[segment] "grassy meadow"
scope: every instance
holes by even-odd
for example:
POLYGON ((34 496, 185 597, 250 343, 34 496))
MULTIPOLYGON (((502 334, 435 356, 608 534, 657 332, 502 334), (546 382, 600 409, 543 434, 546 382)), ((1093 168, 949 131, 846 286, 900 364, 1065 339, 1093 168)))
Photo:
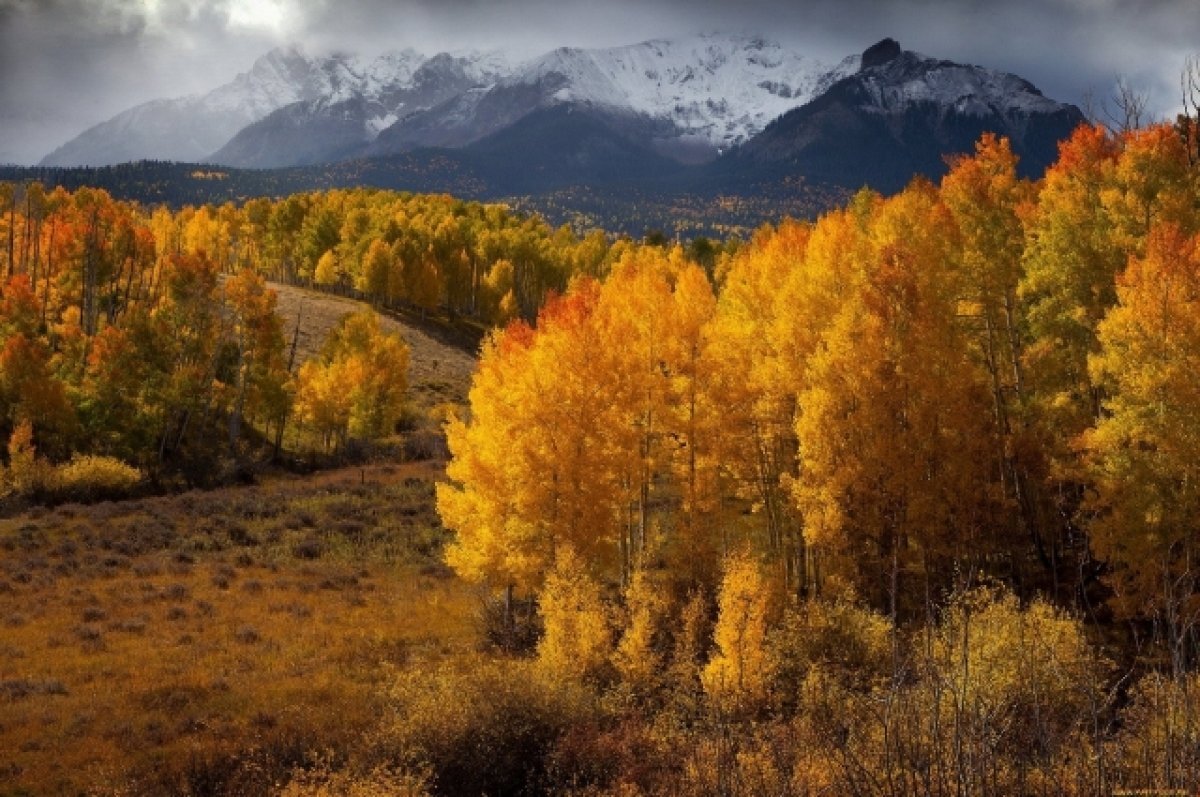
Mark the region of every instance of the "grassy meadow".
MULTIPOLYGON (((254 793, 277 784, 316 752, 342 749, 378 722, 382 686, 398 668, 414 667, 474 648, 478 598, 440 562, 445 535, 434 508, 433 493, 445 465, 434 461, 379 462, 303 476, 276 474, 250 485, 117 502, 38 508, 0 521, 0 794, 171 793, 254 793)), ((415 413, 464 398, 472 359, 421 331, 386 318, 387 329, 400 331, 412 347, 411 400, 415 413)), ((281 287, 280 312, 290 336, 301 313, 298 361, 311 354, 340 316, 361 306, 351 300, 281 287)))

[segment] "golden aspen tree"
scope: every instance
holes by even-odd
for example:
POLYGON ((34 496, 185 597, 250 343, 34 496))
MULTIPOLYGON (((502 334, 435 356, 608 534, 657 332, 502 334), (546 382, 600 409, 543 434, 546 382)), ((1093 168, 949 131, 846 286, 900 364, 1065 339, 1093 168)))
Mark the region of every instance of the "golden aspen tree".
POLYGON ((1024 271, 1017 293, 1027 309, 1030 341, 1023 353, 1024 375, 1028 382, 1030 408, 1041 448, 1050 460, 1050 478, 1065 484, 1081 477, 1069 442, 1090 426, 1099 413, 1101 396, 1088 379, 1087 356, 1096 350, 1095 328, 1115 299, 1115 274, 1124 266, 1127 255, 1113 238, 1113 223, 1101 200, 1103 191, 1109 186, 1119 152, 1116 144, 1101 127, 1080 127, 1060 147, 1059 160, 1048 170, 1026 228, 1027 241, 1023 259, 1024 271))
POLYGON ((446 432, 453 458, 446 469, 451 483, 439 486, 438 503, 445 524, 458 533, 447 553, 447 560, 465 579, 491 582, 494 586, 536 589, 553 563, 556 549, 565 544, 603 573, 619 561, 619 540, 624 518, 621 487, 606 444, 605 420, 613 405, 608 381, 599 377, 598 359, 606 342, 598 333, 594 317, 601 286, 584 279, 566 296, 543 307, 537 330, 516 321, 485 344, 471 392, 471 422, 451 421, 446 432))
POLYGON ((233 379, 235 392, 230 411, 229 433, 232 445, 240 437, 243 418, 263 421, 267 424, 282 424, 288 408, 289 398, 286 388, 288 377, 281 320, 276 311, 277 295, 266 286, 262 278, 248 268, 224 282, 224 299, 232 317, 231 342, 237 358, 236 373, 233 379))
POLYGON ((330 334, 319 357, 303 365, 297 379, 295 410, 296 418, 318 433, 326 450, 333 442, 351 436, 361 439, 372 439, 392 433, 402 412, 407 383, 408 347, 398 335, 386 333, 380 328, 378 317, 372 310, 346 315, 330 334))
POLYGON ((319 260, 313 276, 314 283, 321 286, 331 286, 338 282, 339 278, 337 257, 332 249, 323 254, 319 260))
POLYGON ((1113 226, 1110 233, 1117 247, 1127 255, 1144 255, 1149 232, 1156 223, 1172 223, 1188 233, 1200 230, 1200 216, 1196 211, 1195 172, 1189 161, 1185 142, 1176 129, 1169 124, 1158 124, 1125 132, 1117 141, 1120 151, 1109 178, 1099 196, 1113 226))
POLYGON ((950 564, 981 555, 993 497, 989 453, 994 443, 982 377, 970 357, 954 315, 960 287, 945 264, 954 258, 953 224, 931 185, 916 182, 898 196, 882 204, 869 222, 873 256, 824 334, 823 344, 812 358, 796 424, 800 463, 794 492, 810 541, 837 560, 839 572, 894 616, 919 591, 908 580, 915 575, 927 589, 950 564))
POLYGON ((607 608, 602 597, 600 584, 591 573, 586 562, 577 555, 569 545, 563 545, 556 553, 554 566, 539 594, 539 607, 543 622, 544 634, 538 645, 537 656, 539 667, 551 678, 574 681, 601 677, 611 653, 612 643, 607 608))
POLYGON ((840 289, 839 282, 856 270, 845 265, 863 245, 855 240, 865 238, 851 214, 842 210, 825 217, 817 228, 788 220, 775 229, 761 229, 750 243, 729 261, 725 269, 716 314, 708 335, 714 367, 713 394, 721 406, 726 432, 720 439, 720 459, 733 489, 727 491, 750 502, 765 534, 765 546, 782 570, 784 586, 802 593, 814 587, 814 561, 788 494, 787 483, 795 474, 797 448, 794 427, 797 394, 802 390, 809 359, 840 289))
POLYGON ((435 254, 431 246, 416 257, 406 261, 405 283, 405 298, 424 314, 437 308, 441 292, 441 274, 435 254))
POLYGON ((309 360, 302 365, 297 376, 297 390, 293 408, 293 413, 299 423, 310 428, 320 438, 323 452, 327 452, 334 446, 344 441, 349 425, 351 406, 346 387, 344 369, 333 364, 323 364, 316 360, 309 360))
POLYGON ((1002 476, 1005 494, 1016 511, 1010 514, 1018 524, 1006 530, 1014 539, 1035 539, 1035 547, 1044 554, 1046 546, 1042 538, 1049 508, 1044 493, 1045 472, 1036 441, 1029 432, 1026 414, 1026 390, 1022 360, 1026 342, 1025 306, 1018 295, 1026 239, 1021 213, 1028 213, 1036 195, 1034 185, 1017 177, 1017 160, 1007 139, 985 134, 977 144, 974 156, 957 159, 940 185, 940 196, 952 214, 961 243, 962 296, 957 313, 979 361, 986 370, 992 395, 993 421, 998 434, 996 449, 991 453, 1002 476))
POLYGON ((48 469, 44 463, 36 457, 37 450, 34 444, 33 425, 28 419, 22 419, 13 429, 7 445, 8 465, 4 473, 6 486, 10 490, 20 496, 28 496, 41 489, 45 482, 48 469))
MULTIPOLYGON (((536 518, 518 516, 517 494, 524 484, 511 482, 511 475, 521 477, 524 448, 520 446, 522 398, 517 389, 522 374, 527 373, 535 331, 520 321, 494 332, 484 343, 473 379, 470 397, 471 411, 470 422, 452 416, 446 426, 447 443, 453 457, 447 465, 448 482, 437 485, 437 506, 443 523, 457 534, 447 549, 446 562, 468 581, 491 583, 494 587, 536 587, 550 563, 550 551, 536 535, 536 518)), ((531 474, 533 478, 541 479, 544 474, 531 474)))
POLYGON ((626 618, 620 641, 613 655, 613 664, 623 683, 640 695, 654 688, 661 674, 663 663, 661 640, 668 609, 668 601, 663 593, 661 584, 656 583, 647 570, 640 568, 634 572, 624 593, 625 613, 626 618))
POLYGON ((1166 622, 1176 633, 1200 618, 1200 573, 1195 570, 1199 549, 1194 522, 1200 514, 1200 283, 1200 238, 1188 235, 1172 224, 1163 224, 1152 229, 1145 257, 1134 257, 1117 282, 1118 303, 1098 326, 1100 349, 1089 362, 1093 377, 1106 394, 1104 416, 1083 438, 1096 490, 1089 528, 1095 553, 1109 565, 1107 578, 1115 594, 1114 604, 1122 616, 1146 616, 1166 622))
POLYGON ((1017 160, 1007 139, 985 134, 978 144, 974 156, 957 159, 940 185, 940 195, 953 217, 960 238, 965 300, 961 314, 970 319, 972 336, 977 340, 981 359, 988 369, 995 396, 997 423, 1004 426, 1009 409, 1007 396, 1019 395, 1022 388, 1020 356, 1023 313, 1016 295, 1022 272, 1021 258, 1026 242, 1020 213, 1034 199, 1034 187, 1017 176, 1017 160))
POLYGON ((671 400, 669 350, 672 309, 671 266, 666 255, 657 249, 643 248, 630 253, 615 265, 602 290, 596 313, 603 345, 596 353, 599 372, 591 378, 605 381, 612 397, 603 430, 609 455, 618 468, 627 512, 625 530, 621 537, 622 573, 630 574, 638 559, 653 541, 650 537, 655 474, 666 464, 669 454, 664 443, 668 433, 668 410, 671 400))
POLYGON ((357 285, 358 290, 368 295, 372 300, 377 302, 385 298, 388 292, 388 284, 389 276, 394 267, 393 254, 390 247, 381 240, 377 239, 371 242, 363 258, 357 285))
POLYGON ((671 470, 680 495, 680 516, 677 524, 681 555, 676 565, 687 567, 696 576, 704 576, 707 569, 714 566, 719 553, 716 527, 721 500, 722 438, 727 434, 723 397, 717 390, 719 366, 712 352, 712 325, 716 310, 716 299, 707 276, 699 267, 690 264, 681 267, 675 277, 670 311, 667 359, 671 367, 667 421, 668 433, 676 448, 671 457, 671 470))
POLYGON ((751 712, 764 706, 769 696, 771 658, 767 643, 771 591, 758 561, 744 550, 726 556, 718 601, 718 614, 713 633, 716 651, 702 672, 703 687, 710 699, 723 710, 737 713, 751 712))
MULTIPOLYGON (((1025 274, 1019 291, 1027 306, 1030 342, 1024 353, 1030 425, 1036 449, 1047 460, 1046 493, 1056 501, 1043 512, 1049 543, 1039 553, 1056 578, 1068 554, 1088 476, 1074 441, 1101 416, 1105 390, 1091 379, 1086 360, 1098 350, 1096 327, 1116 301, 1116 277, 1132 255, 1143 255, 1150 226, 1158 221, 1173 222, 1186 230, 1196 224, 1186 152, 1172 129, 1162 125, 1112 136, 1097 128, 1082 128, 1060 146, 1060 160, 1048 171, 1035 208, 1028 220, 1025 274)), ((1087 556, 1085 551, 1074 550, 1075 559, 1087 556)))

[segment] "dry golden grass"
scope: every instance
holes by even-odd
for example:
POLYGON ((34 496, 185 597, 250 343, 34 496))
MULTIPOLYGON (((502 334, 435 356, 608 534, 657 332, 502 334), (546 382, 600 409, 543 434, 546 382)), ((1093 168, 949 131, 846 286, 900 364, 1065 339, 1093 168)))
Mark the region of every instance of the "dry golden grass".
MULTIPOLYGON (((390 314, 381 314, 382 327, 387 331, 399 333, 410 346, 409 386, 411 404, 421 412, 443 403, 465 403, 475 365, 474 357, 462 349, 443 342, 417 327, 403 323, 390 314)), ((272 283, 270 287, 278 293, 278 312, 283 320, 285 338, 290 348, 298 315, 300 319, 296 361, 297 365, 318 353, 327 334, 346 314, 361 310, 363 303, 326 293, 272 283)))
POLYGON ((258 486, 85 507, 69 505, 0 522, 0 794, 64 794, 120 791, 134 781, 133 793, 165 793, 182 787, 219 794, 234 787, 213 781, 229 761, 259 755, 266 778, 312 751, 341 748, 376 722, 381 685, 398 668, 419 666, 472 648, 474 595, 439 563, 444 532, 433 511, 432 490, 442 466, 431 463, 375 466, 277 480, 258 486))

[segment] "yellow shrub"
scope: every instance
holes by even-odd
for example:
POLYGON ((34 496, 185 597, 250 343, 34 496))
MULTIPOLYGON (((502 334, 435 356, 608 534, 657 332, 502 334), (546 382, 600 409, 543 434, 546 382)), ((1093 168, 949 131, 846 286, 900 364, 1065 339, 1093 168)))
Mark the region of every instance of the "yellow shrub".
POLYGON ((47 490, 60 496, 85 499, 122 496, 134 488, 142 480, 142 474, 138 469, 109 456, 76 455, 69 463, 55 467, 49 475, 48 482, 45 486, 47 490))
POLYGON ((893 668, 893 626, 887 618, 848 599, 813 600, 787 612, 782 623, 771 635, 772 667, 777 699, 787 706, 798 698, 800 687, 813 667, 826 667, 829 674, 843 677, 848 684, 865 689, 890 676, 893 668))
POLYGON ((410 669, 400 672, 389 693, 389 709, 373 742, 380 756, 419 770, 427 769, 441 794, 529 794, 545 775, 543 768, 547 756, 565 731, 596 714, 592 696, 580 684, 548 677, 532 662, 463 657, 455 662, 426 670, 410 669))
POLYGON ((24 419, 14 428, 8 443, 9 464, 5 474, 5 487, 7 492, 23 496, 28 496, 43 489, 47 478, 49 467, 44 461, 37 458, 35 446, 33 442, 33 428, 30 421, 24 419))
POLYGON ((1200 675, 1193 673, 1171 678, 1152 672, 1140 680, 1131 691, 1131 704, 1123 716, 1123 729, 1111 745, 1111 758, 1118 766, 1117 782, 1130 789, 1159 790, 1164 794, 1173 789, 1190 789, 1193 794, 1200 783, 1200 675))
POLYGON ((377 769, 362 775, 333 770, 328 762, 322 761, 314 769, 297 771, 290 782, 279 792, 279 797, 427 797, 430 793, 428 778, 423 775, 388 769, 377 769))
POLYGON ((644 570, 639 569, 633 576, 625 596, 627 621, 625 629, 613 658, 614 664, 622 680, 632 688, 642 690, 652 688, 662 669, 662 658, 657 639, 667 611, 667 602, 661 591, 644 570))
POLYGON ((932 648, 938 677, 950 686, 963 707, 984 720, 1022 725, 1027 722, 1047 723, 1060 730, 1084 717, 1089 703, 1089 690, 1100 681, 1096 658, 1086 638, 1081 623, 1040 599, 1023 608, 1012 593, 980 590, 955 601, 934 636, 932 648))
POLYGON ((554 569, 547 578, 539 598, 539 605, 543 619, 544 635, 538 647, 538 662, 545 673, 551 677, 578 680, 599 675, 607 662, 612 645, 607 611, 602 598, 600 586, 588 571, 585 563, 570 548, 562 548, 557 555, 554 569))
POLYGON ((762 706, 768 696, 770 663, 766 641, 770 598, 768 585, 757 562, 748 553, 738 553, 727 556, 719 599, 719 615, 714 631, 714 640, 718 649, 701 676, 706 693, 717 705, 726 710, 751 710, 762 706))

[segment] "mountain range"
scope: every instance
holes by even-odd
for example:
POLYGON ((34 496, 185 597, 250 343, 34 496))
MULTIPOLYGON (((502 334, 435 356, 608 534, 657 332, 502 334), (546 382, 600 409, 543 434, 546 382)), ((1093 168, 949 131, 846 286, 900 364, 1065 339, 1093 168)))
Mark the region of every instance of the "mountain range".
POLYGON ((716 34, 602 49, 561 48, 524 62, 498 52, 442 53, 428 57, 408 48, 368 59, 342 54, 311 56, 295 47, 273 50, 232 81, 203 96, 157 100, 130 109, 86 131, 45 157, 42 166, 104 165, 144 159, 195 162, 252 170, 340 164, 341 173, 388 174, 398 189, 437 190, 449 179, 483 197, 535 194, 575 186, 616 186, 663 193, 691 192, 709 195, 770 191, 801 183, 894 191, 918 173, 935 178, 946 170, 946 156, 969 151, 983 131, 1009 136, 1026 175, 1037 176, 1055 157, 1057 143, 1085 118, 1075 106, 1048 99, 1029 82, 1015 75, 908 52, 890 38, 836 63, 825 63, 760 37, 716 34))

